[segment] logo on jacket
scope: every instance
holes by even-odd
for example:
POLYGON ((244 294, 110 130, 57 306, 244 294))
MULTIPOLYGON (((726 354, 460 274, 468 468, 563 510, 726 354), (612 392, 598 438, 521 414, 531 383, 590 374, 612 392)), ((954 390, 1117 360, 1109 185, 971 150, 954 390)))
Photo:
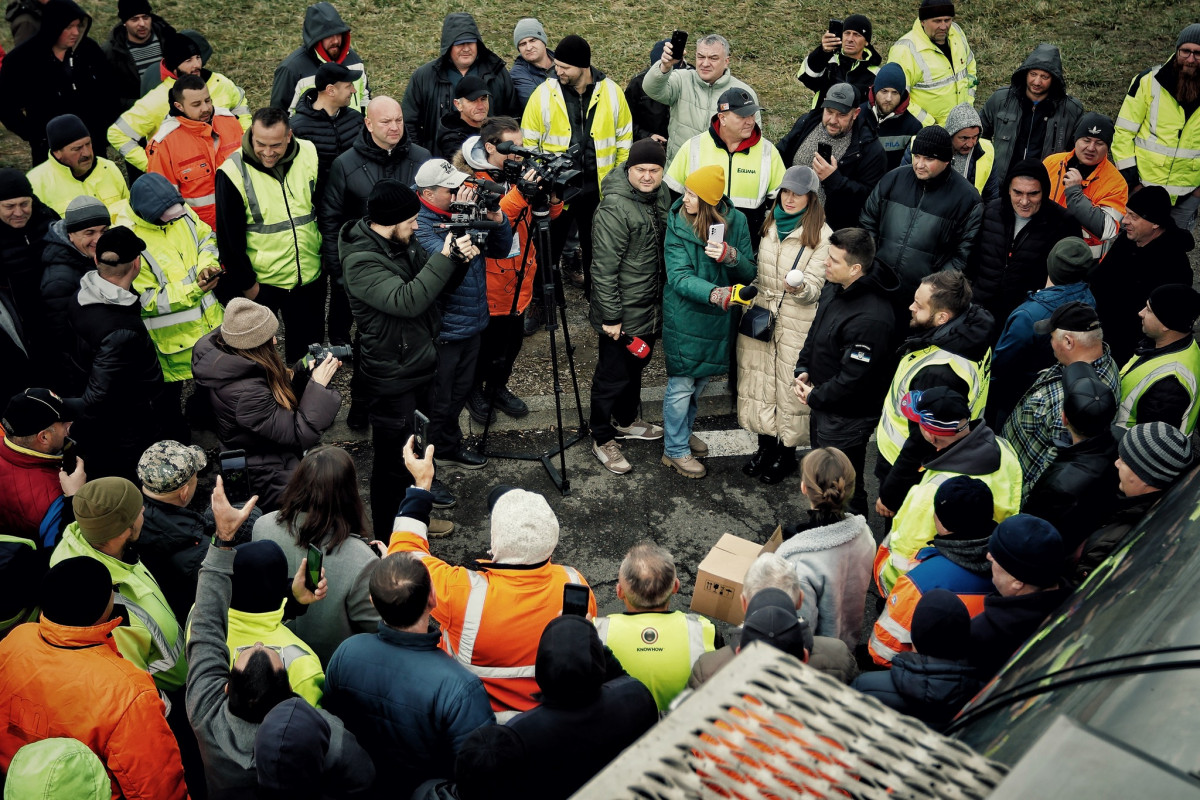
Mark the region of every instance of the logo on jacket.
POLYGON ((652 645, 657 642, 659 635, 656 629, 647 627, 641 633, 641 638, 644 643, 648 645, 652 645))

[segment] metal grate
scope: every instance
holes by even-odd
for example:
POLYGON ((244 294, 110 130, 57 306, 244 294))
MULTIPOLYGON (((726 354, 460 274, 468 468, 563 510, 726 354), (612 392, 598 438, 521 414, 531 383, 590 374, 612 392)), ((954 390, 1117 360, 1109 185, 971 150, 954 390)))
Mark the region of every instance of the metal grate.
POLYGON ((737 800, 772 800, 776 798, 849 798, 969 800, 986 798, 1006 774, 1006 767, 983 757, 961 743, 933 732, 919 722, 896 712, 765 644, 755 642, 574 795, 575 800, 677 800, 699 798, 729 798, 737 800))

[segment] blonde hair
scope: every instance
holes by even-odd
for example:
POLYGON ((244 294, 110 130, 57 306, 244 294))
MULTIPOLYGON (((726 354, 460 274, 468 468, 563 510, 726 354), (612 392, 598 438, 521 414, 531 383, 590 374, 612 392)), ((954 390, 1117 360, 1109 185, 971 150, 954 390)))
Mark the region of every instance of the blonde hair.
POLYGON ((804 457, 801 467, 801 473, 804 492, 815 511, 826 512, 841 516, 855 489, 856 471, 847 456, 839 448, 817 448, 804 457))

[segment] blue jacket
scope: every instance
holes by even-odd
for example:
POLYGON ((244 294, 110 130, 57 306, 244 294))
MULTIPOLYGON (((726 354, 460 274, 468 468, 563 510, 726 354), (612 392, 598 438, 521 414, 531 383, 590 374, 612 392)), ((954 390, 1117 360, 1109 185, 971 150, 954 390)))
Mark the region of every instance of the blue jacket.
POLYGON ((982 688, 983 680, 968 662, 930 657, 912 651, 896 655, 890 670, 864 673, 854 680, 852 687, 889 707, 920 720, 936 731, 944 730, 962 706, 982 688))
POLYGON ((460 745, 473 730, 495 719, 481 680, 438 648, 440 633, 435 630, 422 634, 401 632, 380 622, 377 634, 357 634, 340 644, 328 664, 323 704, 340 718, 373 758, 377 771, 376 794, 391 797, 407 797, 426 779, 452 777, 455 758, 460 745))
MULTIPOLYGON (((519 105, 522 109, 528 101, 529 97, 537 87, 555 74, 553 65, 547 69, 542 69, 529 63, 522 57, 518 55, 514 60, 510 73, 511 79, 517 95, 519 105)), ((552 60, 554 56, 553 50, 547 50, 548 55, 552 60)))
MULTIPOLYGON (((438 299, 437 304, 442 314, 442 325, 439 341, 445 342, 464 340, 484 330, 490 319, 487 292, 485 258, 507 258, 512 248, 512 229, 506 224, 498 229, 489 230, 486 244, 480 249, 481 253, 471 261, 462 280, 456 285, 452 279, 438 299)), ((429 255, 442 252, 447 232, 436 227, 448 219, 422 203, 418 216, 419 226, 416 231, 416 238, 429 255)))

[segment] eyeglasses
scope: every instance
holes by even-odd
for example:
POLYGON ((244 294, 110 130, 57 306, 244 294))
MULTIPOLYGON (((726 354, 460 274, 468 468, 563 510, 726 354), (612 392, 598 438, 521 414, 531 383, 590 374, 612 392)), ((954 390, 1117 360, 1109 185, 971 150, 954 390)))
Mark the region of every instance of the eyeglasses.
POLYGON ((239 656, 245 651, 254 649, 260 647, 271 650, 281 655, 283 647, 278 645, 253 644, 255 645, 246 645, 235 648, 235 656, 239 656))
POLYGON ((1180 48, 1177 52, 1182 59, 1186 61, 1191 60, 1200 61, 1200 49, 1188 49, 1180 48))

